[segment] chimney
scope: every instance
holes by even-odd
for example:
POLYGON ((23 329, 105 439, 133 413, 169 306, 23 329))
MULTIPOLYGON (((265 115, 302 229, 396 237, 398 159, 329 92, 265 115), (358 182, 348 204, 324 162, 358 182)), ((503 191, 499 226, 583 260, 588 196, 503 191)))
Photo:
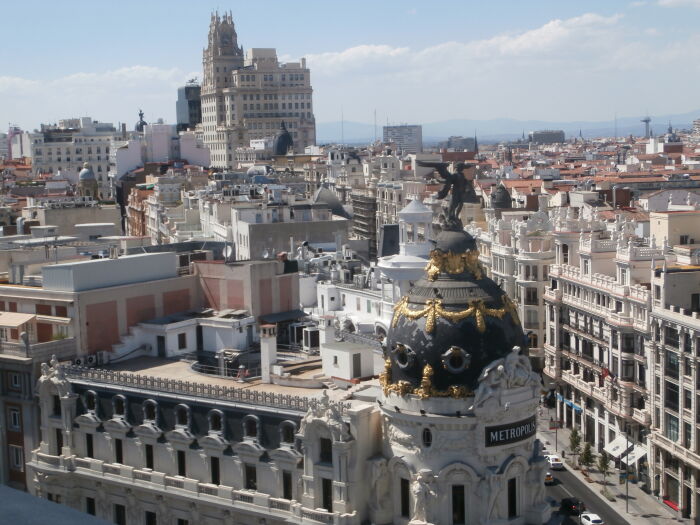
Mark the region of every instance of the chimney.
POLYGON ((323 348, 327 342, 331 342, 335 340, 335 329, 333 323, 335 318, 331 315, 327 315, 321 317, 319 321, 319 344, 320 348, 323 348))
POLYGON ((265 324, 261 326, 261 340, 260 344, 261 354, 261 367, 262 383, 271 383, 271 366, 277 362, 277 344, 276 325, 272 324, 265 324))

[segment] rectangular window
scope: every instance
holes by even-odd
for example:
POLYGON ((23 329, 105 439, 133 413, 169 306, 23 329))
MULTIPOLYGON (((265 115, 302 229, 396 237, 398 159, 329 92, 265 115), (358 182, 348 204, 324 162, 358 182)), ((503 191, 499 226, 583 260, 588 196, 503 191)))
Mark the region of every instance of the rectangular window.
POLYGON ((121 439, 115 439, 114 442, 115 458, 115 462, 119 464, 123 464, 123 443, 121 439))
POLYGON ((156 513, 151 511, 145 511, 145 525, 157 525, 157 520, 156 513))
POLYGON ((245 464, 245 488, 249 490, 257 490, 257 468, 253 465, 245 464))
POLYGON ((60 398, 58 395, 54 395, 53 397, 52 395, 53 403, 53 415, 56 416, 60 416, 61 414, 61 403, 60 398))
POLYGON ((179 334, 178 335, 178 349, 185 349, 187 346, 187 340, 186 333, 181 333, 179 334))
POLYGON ((292 482, 292 475, 290 471, 283 471, 282 474, 283 495, 283 499, 289 500, 293 499, 292 482))
POLYGON ((91 497, 87 497, 85 503, 85 512, 90 515, 96 515, 96 504, 95 499, 91 497))
MULTIPOLYGON (((21 377, 19 373, 10 373, 10 389, 13 390, 17 391, 21 390, 21 377)), ((6 341, 6 336, 2 338, 6 341)))
POLYGON ((126 525, 126 510, 124 505, 118 504, 114 504, 114 523, 117 525, 126 525))
POLYGON ((516 478, 512 478, 508 480, 508 515, 509 519, 517 517, 517 482, 516 478))
POLYGON ((148 468, 152 470, 154 470, 154 463, 153 446, 149 444, 145 444, 145 450, 146 468, 148 468))
POLYGON ((666 351, 665 376, 675 379, 678 379, 679 375, 679 357, 677 353, 670 351, 666 351))
POLYGON ((327 512, 332 512, 333 508, 332 503, 333 499, 332 492, 332 480, 328 478, 322 478, 322 506, 327 512))
POLYGON ((88 433, 86 435, 85 433, 86 449, 86 457, 90 458, 94 457, 93 436, 92 434, 88 433))
POLYGON ((466 523, 465 502, 465 493, 463 485, 452 485, 452 525, 461 525, 466 523))
POLYGON ((218 457, 211 457, 210 459, 211 479, 211 483, 215 485, 220 485, 220 465, 218 457))
POLYGON ((679 422, 678 418, 670 414, 665 414, 665 436, 674 442, 678 441, 679 437, 679 422))
POLYGON ((180 450, 178 451, 177 452, 177 459, 178 475, 182 476, 186 476, 186 459, 185 452, 180 450))
POLYGON ((332 464, 333 459, 332 450, 332 441, 328 438, 320 438, 320 453, 319 460, 321 463, 325 463, 332 464))
POLYGON ((409 480, 401 477, 400 482, 400 496, 401 516, 405 518, 410 518, 410 489, 409 480))
POLYGON ((58 428, 56 430, 55 428, 56 442, 56 454, 54 455, 59 455, 62 453, 63 443, 63 434, 62 429, 58 428))
POLYGON ((687 448, 691 447, 692 439, 692 426, 690 423, 684 422, 684 429, 683 446, 687 448))
POLYGON ((8 413, 8 420, 9 430, 14 431, 21 431, 21 413, 19 409, 15 408, 9 408, 8 413))
POLYGON ((187 519, 183 519, 179 518, 177 521, 177 525, 189 525, 189 523, 187 519))
POLYGON ((24 466, 23 451, 22 447, 14 445, 9 445, 10 467, 13 470, 20 471, 24 471, 24 466))

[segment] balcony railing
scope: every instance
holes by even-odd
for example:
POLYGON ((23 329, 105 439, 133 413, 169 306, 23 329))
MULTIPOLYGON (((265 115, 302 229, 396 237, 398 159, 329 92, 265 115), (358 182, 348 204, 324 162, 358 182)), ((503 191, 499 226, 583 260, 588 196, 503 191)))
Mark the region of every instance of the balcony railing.
POLYGON ((76 354, 76 343, 75 338, 67 338, 57 340, 44 342, 30 343, 28 347, 24 344, 4 341, 0 343, 0 354, 12 355, 13 356, 31 358, 39 360, 49 360, 53 354, 60 358, 76 354))

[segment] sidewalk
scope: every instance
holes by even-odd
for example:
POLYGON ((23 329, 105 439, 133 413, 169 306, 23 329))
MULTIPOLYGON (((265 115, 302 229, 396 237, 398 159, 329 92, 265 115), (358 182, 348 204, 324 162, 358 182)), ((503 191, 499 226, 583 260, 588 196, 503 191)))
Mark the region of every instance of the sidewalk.
MULTIPOLYGON (((594 467, 589 470, 589 477, 595 481, 591 485, 584 477, 580 471, 573 469, 567 462, 567 470, 585 484, 619 515, 630 522, 634 521, 635 525, 669 525, 673 523, 693 524, 693 520, 680 518, 680 514, 669 508, 651 494, 647 494, 635 483, 629 483, 629 514, 626 510, 625 492, 627 487, 618 484, 618 472, 613 466, 610 473, 607 477, 607 490, 615 496, 615 501, 611 502, 601 494, 603 478, 594 467)), ((550 453, 555 453, 555 431, 548 428, 548 416, 538 418, 538 427, 537 436, 550 453)), ((570 429, 560 429, 556 432, 557 436, 556 453, 561 456, 563 449, 567 451, 567 461, 569 457, 569 443, 570 429)))

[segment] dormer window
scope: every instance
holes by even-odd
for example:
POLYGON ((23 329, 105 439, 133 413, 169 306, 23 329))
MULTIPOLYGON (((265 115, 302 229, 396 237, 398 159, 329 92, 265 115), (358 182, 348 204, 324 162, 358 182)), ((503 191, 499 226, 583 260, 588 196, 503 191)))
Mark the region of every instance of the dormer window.
POLYGON ((87 391, 84 398, 86 409, 90 412, 95 412, 97 404, 97 394, 93 391, 87 391))
POLYGON ((292 421, 286 421, 281 424, 280 433, 280 439, 282 443, 288 445, 293 444, 295 440, 296 426, 292 421))
POLYGON ((176 420, 176 426, 181 427, 189 427, 190 417, 190 411, 188 406, 181 404, 176 406, 175 410, 176 420))
POLYGON ((256 416, 247 416, 244 422, 244 433, 245 437, 250 438, 258 438, 258 422, 256 416))
POLYGON ((143 418, 147 421, 151 421, 155 422, 156 418, 157 410, 157 405, 155 401, 151 400, 144 401, 143 412, 143 418))
POLYGON ((218 410, 212 410, 209 414, 209 432, 221 432, 223 427, 223 414, 218 410))
POLYGON ((124 396, 118 395, 113 398, 113 408, 114 416, 119 417, 124 417, 125 413, 125 408, 126 402, 124 396))

